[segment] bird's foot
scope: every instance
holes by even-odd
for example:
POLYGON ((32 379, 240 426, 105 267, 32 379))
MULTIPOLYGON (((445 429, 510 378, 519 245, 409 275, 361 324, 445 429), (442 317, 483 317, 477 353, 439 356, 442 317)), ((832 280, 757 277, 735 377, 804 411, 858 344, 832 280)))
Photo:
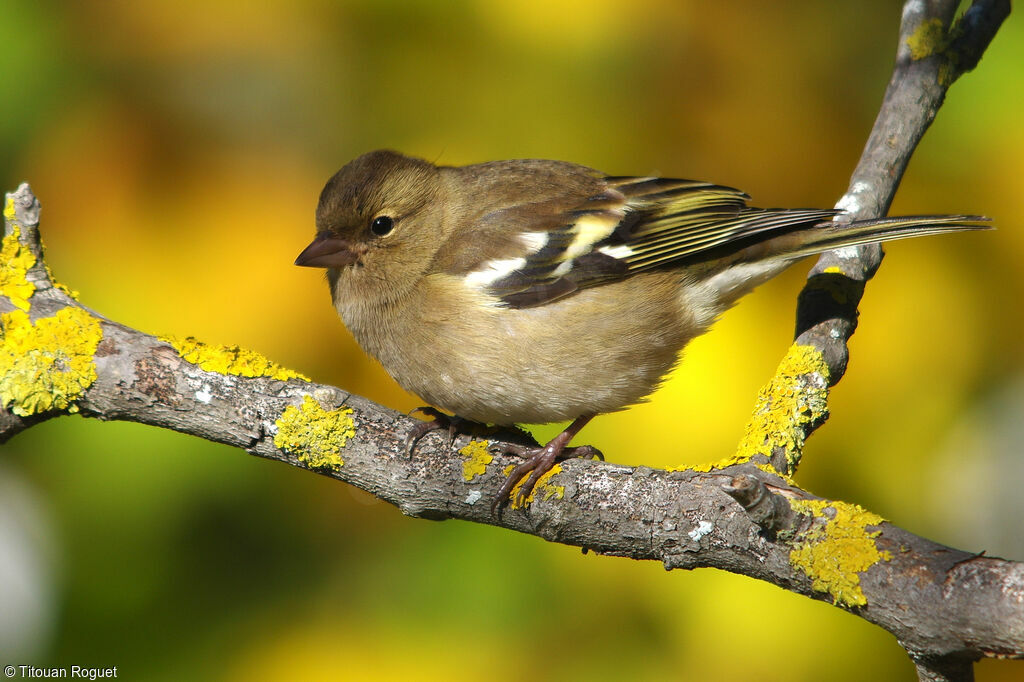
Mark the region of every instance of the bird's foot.
POLYGON ((509 443, 499 445, 499 451, 525 458, 524 462, 516 466, 509 474, 505 482, 492 502, 491 511, 493 515, 509 498, 516 486, 527 473, 531 474, 515 493, 514 506, 524 507, 539 480, 552 469, 556 462, 575 457, 604 460, 603 454, 597 448, 588 445, 575 447, 567 447, 568 443, 585 424, 590 420, 591 416, 577 418, 571 425, 542 447, 532 447, 509 443))
POLYGON ((507 454, 515 454, 527 459, 511 471, 502 487, 492 502, 491 509, 493 515, 500 506, 508 500, 510 495, 522 478, 530 471, 530 476, 516 492, 513 507, 524 507, 539 480, 552 469, 557 461, 576 457, 604 460, 603 454, 596 448, 588 445, 561 449, 557 451, 549 444, 543 447, 531 448, 510 444, 503 445, 500 450, 507 454))
POLYGON ((447 446, 450 448, 454 442, 456 435, 460 433, 474 435, 499 433, 522 437, 529 435, 518 429, 511 431, 506 428, 490 426, 454 415, 448 415, 432 407, 418 407, 411 411, 409 415, 420 413, 432 418, 428 421, 423 421, 413 426, 406 435, 404 448, 408 456, 412 455, 419 440, 432 431, 443 429, 448 431, 447 446))
POLYGON ((412 455, 416 445, 421 438, 432 431, 443 429, 448 430, 448 438, 447 445, 450 447, 460 426, 464 426, 468 421, 453 415, 448 415, 432 407, 425 406, 416 408, 410 412, 409 416, 419 413, 431 417, 430 421, 423 421, 412 427, 406 435, 404 448, 407 455, 412 455))

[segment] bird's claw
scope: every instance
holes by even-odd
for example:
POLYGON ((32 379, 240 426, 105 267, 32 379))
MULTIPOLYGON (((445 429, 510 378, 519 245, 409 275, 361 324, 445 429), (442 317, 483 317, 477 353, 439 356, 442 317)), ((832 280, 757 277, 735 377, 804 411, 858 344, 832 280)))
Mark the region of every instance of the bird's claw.
POLYGON ((474 434, 487 431, 489 427, 483 424, 455 415, 448 415, 432 407, 425 406, 416 408, 409 412, 409 416, 419 413, 430 417, 433 419, 415 424, 406 435, 404 446, 406 454, 411 457, 419 440, 432 431, 442 429, 447 429, 447 439, 446 446, 450 449, 459 433, 474 434))
POLYGON ((588 445, 569 448, 560 447, 554 440, 543 447, 530 447, 514 444, 502 444, 499 451, 505 454, 511 454, 526 458, 524 462, 516 466, 509 474, 491 504, 492 515, 496 513, 500 507, 508 501, 513 491, 526 474, 531 474, 515 493, 511 506, 521 508, 525 507, 537 484, 543 476, 551 470, 556 462, 575 457, 604 460, 604 456, 597 448, 588 445))
POLYGON ((429 432, 440 429, 447 429, 448 433, 447 446, 450 448, 455 438, 456 431, 461 420, 457 417, 446 415, 433 407, 416 407, 410 412, 409 416, 419 413, 433 418, 431 420, 418 423, 411 428, 405 437, 404 448, 407 455, 411 457, 419 440, 429 432))
MULTIPOLYGON (((579 417, 564 431, 543 446, 504 442, 495 446, 498 452, 519 456, 525 460, 510 472, 491 505, 492 516, 507 502, 514 491, 513 507, 525 507, 541 478, 551 470, 556 462, 566 459, 579 457, 604 460, 603 454, 593 446, 566 447, 571 438, 590 420, 591 416, 579 417), (517 485, 528 473, 528 478, 516 489, 517 485)), ((417 407, 409 415, 420 413, 432 418, 428 421, 417 423, 408 432, 405 439, 405 451, 411 457, 419 440, 429 432, 440 429, 448 429, 447 447, 452 448, 457 432, 478 430, 493 431, 484 425, 456 416, 450 416, 432 407, 417 407)), ((516 429, 508 433, 515 437, 530 436, 526 432, 516 429)))

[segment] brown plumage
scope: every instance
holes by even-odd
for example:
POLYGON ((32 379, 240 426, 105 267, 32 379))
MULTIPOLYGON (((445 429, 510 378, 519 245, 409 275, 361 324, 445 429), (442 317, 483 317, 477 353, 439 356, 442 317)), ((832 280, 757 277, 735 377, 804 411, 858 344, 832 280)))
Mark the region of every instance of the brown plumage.
POLYGON ((516 450, 528 460, 514 471, 496 502, 505 499, 513 484, 528 471, 534 472, 520 494, 527 494, 541 474, 570 452, 567 442, 593 415, 619 410, 645 399, 673 367, 682 348, 736 300, 798 259, 833 248, 927 234, 985 228, 985 218, 976 216, 920 216, 848 223, 832 222, 838 212, 830 209, 761 209, 746 206, 747 196, 736 189, 701 182, 658 178, 612 177, 576 164, 541 160, 502 161, 459 167, 440 167, 389 151, 376 151, 353 160, 327 182, 316 212, 317 237, 297 259, 296 264, 327 268, 334 305, 357 341, 405 388, 431 404, 473 421, 503 425, 575 420, 570 429, 536 452, 516 450))

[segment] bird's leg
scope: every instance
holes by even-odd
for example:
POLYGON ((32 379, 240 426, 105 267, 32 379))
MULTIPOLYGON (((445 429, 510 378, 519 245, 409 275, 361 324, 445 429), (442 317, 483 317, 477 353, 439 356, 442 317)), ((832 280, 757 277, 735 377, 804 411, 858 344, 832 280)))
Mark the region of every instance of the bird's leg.
POLYGON ((515 501, 518 506, 525 506, 525 502, 541 477, 551 469, 557 461, 575 457, 604 459, 602 453, 592 446, 566 447, 575 435, 592 419, 594 415, 586 415, 577 418, 564 430, 542 447, 530 447, 513 444, 503 444, 499 447, 502 452, 526 458, 524 462, 513 469, 492 503, 491 507, 492 515, 506 501, 514 487, 526 473, 532 472, 530 476, 517 492, 515 501))

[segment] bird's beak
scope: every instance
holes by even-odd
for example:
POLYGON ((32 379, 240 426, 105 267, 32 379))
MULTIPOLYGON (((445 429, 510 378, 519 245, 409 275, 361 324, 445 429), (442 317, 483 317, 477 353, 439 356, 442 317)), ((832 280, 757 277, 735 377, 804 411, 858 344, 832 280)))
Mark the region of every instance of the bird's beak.
POLYGON ((357 260, 358 255, 349 242, 335 236, 330 232, 325 231, 317 234, 313 241, 299 254, 295 261, 295 265, 311 267, 332 268, 338 268, 353 264, 357 260))

